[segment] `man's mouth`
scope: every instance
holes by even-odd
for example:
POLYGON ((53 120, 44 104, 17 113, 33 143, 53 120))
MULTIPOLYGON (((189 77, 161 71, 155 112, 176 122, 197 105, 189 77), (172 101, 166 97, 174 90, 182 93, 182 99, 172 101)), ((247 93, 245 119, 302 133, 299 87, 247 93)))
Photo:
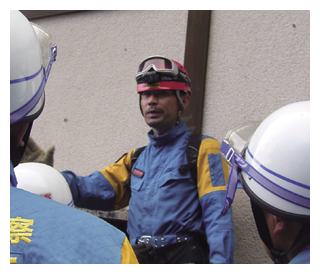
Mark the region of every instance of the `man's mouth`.
POLYGON ((149 116, 153 117, 157 117, 161 115, 162 113, 162 111, 158 109, 151 109, 149 110, 145 113, 149 116))

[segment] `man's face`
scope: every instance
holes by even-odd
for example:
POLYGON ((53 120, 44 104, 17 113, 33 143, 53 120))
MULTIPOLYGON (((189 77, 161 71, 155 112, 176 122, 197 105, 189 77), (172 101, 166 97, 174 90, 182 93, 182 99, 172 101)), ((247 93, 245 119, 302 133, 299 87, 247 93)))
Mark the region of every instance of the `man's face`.
POLYGON ((178 100, 173 90, 151 90, 149 91, 145 91, 140 93, 141 97, 141 106, 144 118, 146 122, 154 131, 154 135, 157 136, 162 135, 169 131, 172 127, 177 121, 179 113, 178 100))

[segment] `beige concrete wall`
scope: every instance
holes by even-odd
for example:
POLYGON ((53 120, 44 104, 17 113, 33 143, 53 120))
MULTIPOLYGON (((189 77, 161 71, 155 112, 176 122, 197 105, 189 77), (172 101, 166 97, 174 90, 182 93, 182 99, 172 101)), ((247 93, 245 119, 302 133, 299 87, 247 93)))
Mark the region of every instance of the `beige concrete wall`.
POLYGON ((94 11, 34 20, 34 22, 51 31, 58 46, 58 55, 57 60, 54 64, 46 90, 46 107, 41 117, 36 121, 32 135, 37 140, 41 139, 42 145, 56 144, 55 168, 62 170, 67 168, 81 174, 86 174, 115 161, 124 153, 139 146, 145 145, 148 140, 146 133, 148 129, 140 112, 138 104, 139 100, 136 92, 135 75, 140 60, 154 53, 169 56, 175 56, 179 62, 183 62, 187 19, 187 11, 94 11))
MULTIPOLYGON (((144 57, 154 54, 162 54, 183 63, 187 20, 187 11, 94 11, 35 20, 34 21, 52 33, 58 46, 58 58, 53 67, 46 90, 46 106, 42 115, 37 119, 31 136, 44 148, 52 144, 56 146, 54 167, 59 170, 70 169, 81 175, 85 175, 115 161, 124 153, 148 142, 146 135, 148 129, 140 113, 134 77, 138 64, 144 57)), ((204 113, 203 133, 214 136, 221 141, 229 129, 248 120, 261 120, 276 109, 289 103, 310 98, 309 74, 310 40, 309 11, 213 11, 212 14, 204 113)), ((241 189, 237 193, 233 208, 236 239, 235 263, 271 263, 262 248, 254 225, 248 199, 241 189)))

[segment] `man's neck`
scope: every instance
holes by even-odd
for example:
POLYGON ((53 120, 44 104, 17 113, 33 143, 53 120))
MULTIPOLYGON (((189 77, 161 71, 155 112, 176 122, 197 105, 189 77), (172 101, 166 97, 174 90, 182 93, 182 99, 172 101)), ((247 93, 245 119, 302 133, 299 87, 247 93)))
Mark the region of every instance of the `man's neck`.
POLYGON ((169 129, 164 130, 160 131, 162 130, 158 130, 154 128, 152 128, 153 132, 153 135, 156 137, 163 135, 164 135, 170 131, 177 125, 180 123, 180 119, 178 119, 176 123, 172 125, 169 129))

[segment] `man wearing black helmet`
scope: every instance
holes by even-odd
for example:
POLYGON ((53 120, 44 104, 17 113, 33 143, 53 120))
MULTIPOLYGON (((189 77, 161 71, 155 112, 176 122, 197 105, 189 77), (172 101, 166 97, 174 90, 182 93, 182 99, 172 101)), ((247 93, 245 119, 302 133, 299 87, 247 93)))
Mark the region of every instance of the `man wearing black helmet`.
POLYGON ((231 209, 226 215, 221 215, 226 189, 226 182, 228 178, 228 170, 226 162, 222 161, 219 151, 220 143, 212 137, 206 136, 199 136, 200 149, 194 161, 189 161, 187 152, 190 147, 194 149, 189 142, 194 135, 188 130, 185 123, 181 118, 182 113, 189 103, 191 92, 191 82, 184 67, 176 61, 160 56, 151 56, 142 61, 138 69, 136 78, 140 109, 145 121, 151 128, 148 134, 150 142, 143 150, 135 149, 119 159, 117 162, 87 176, 79 176, 70 171, 62 172, 68 182, 73 195, 75 205, 84 208, 100 210, 110 210, 119 209, 129 205, 127 232, 131 243, 133 245, 140 263, 233 263, 234 243, 234 235, 231 209))

